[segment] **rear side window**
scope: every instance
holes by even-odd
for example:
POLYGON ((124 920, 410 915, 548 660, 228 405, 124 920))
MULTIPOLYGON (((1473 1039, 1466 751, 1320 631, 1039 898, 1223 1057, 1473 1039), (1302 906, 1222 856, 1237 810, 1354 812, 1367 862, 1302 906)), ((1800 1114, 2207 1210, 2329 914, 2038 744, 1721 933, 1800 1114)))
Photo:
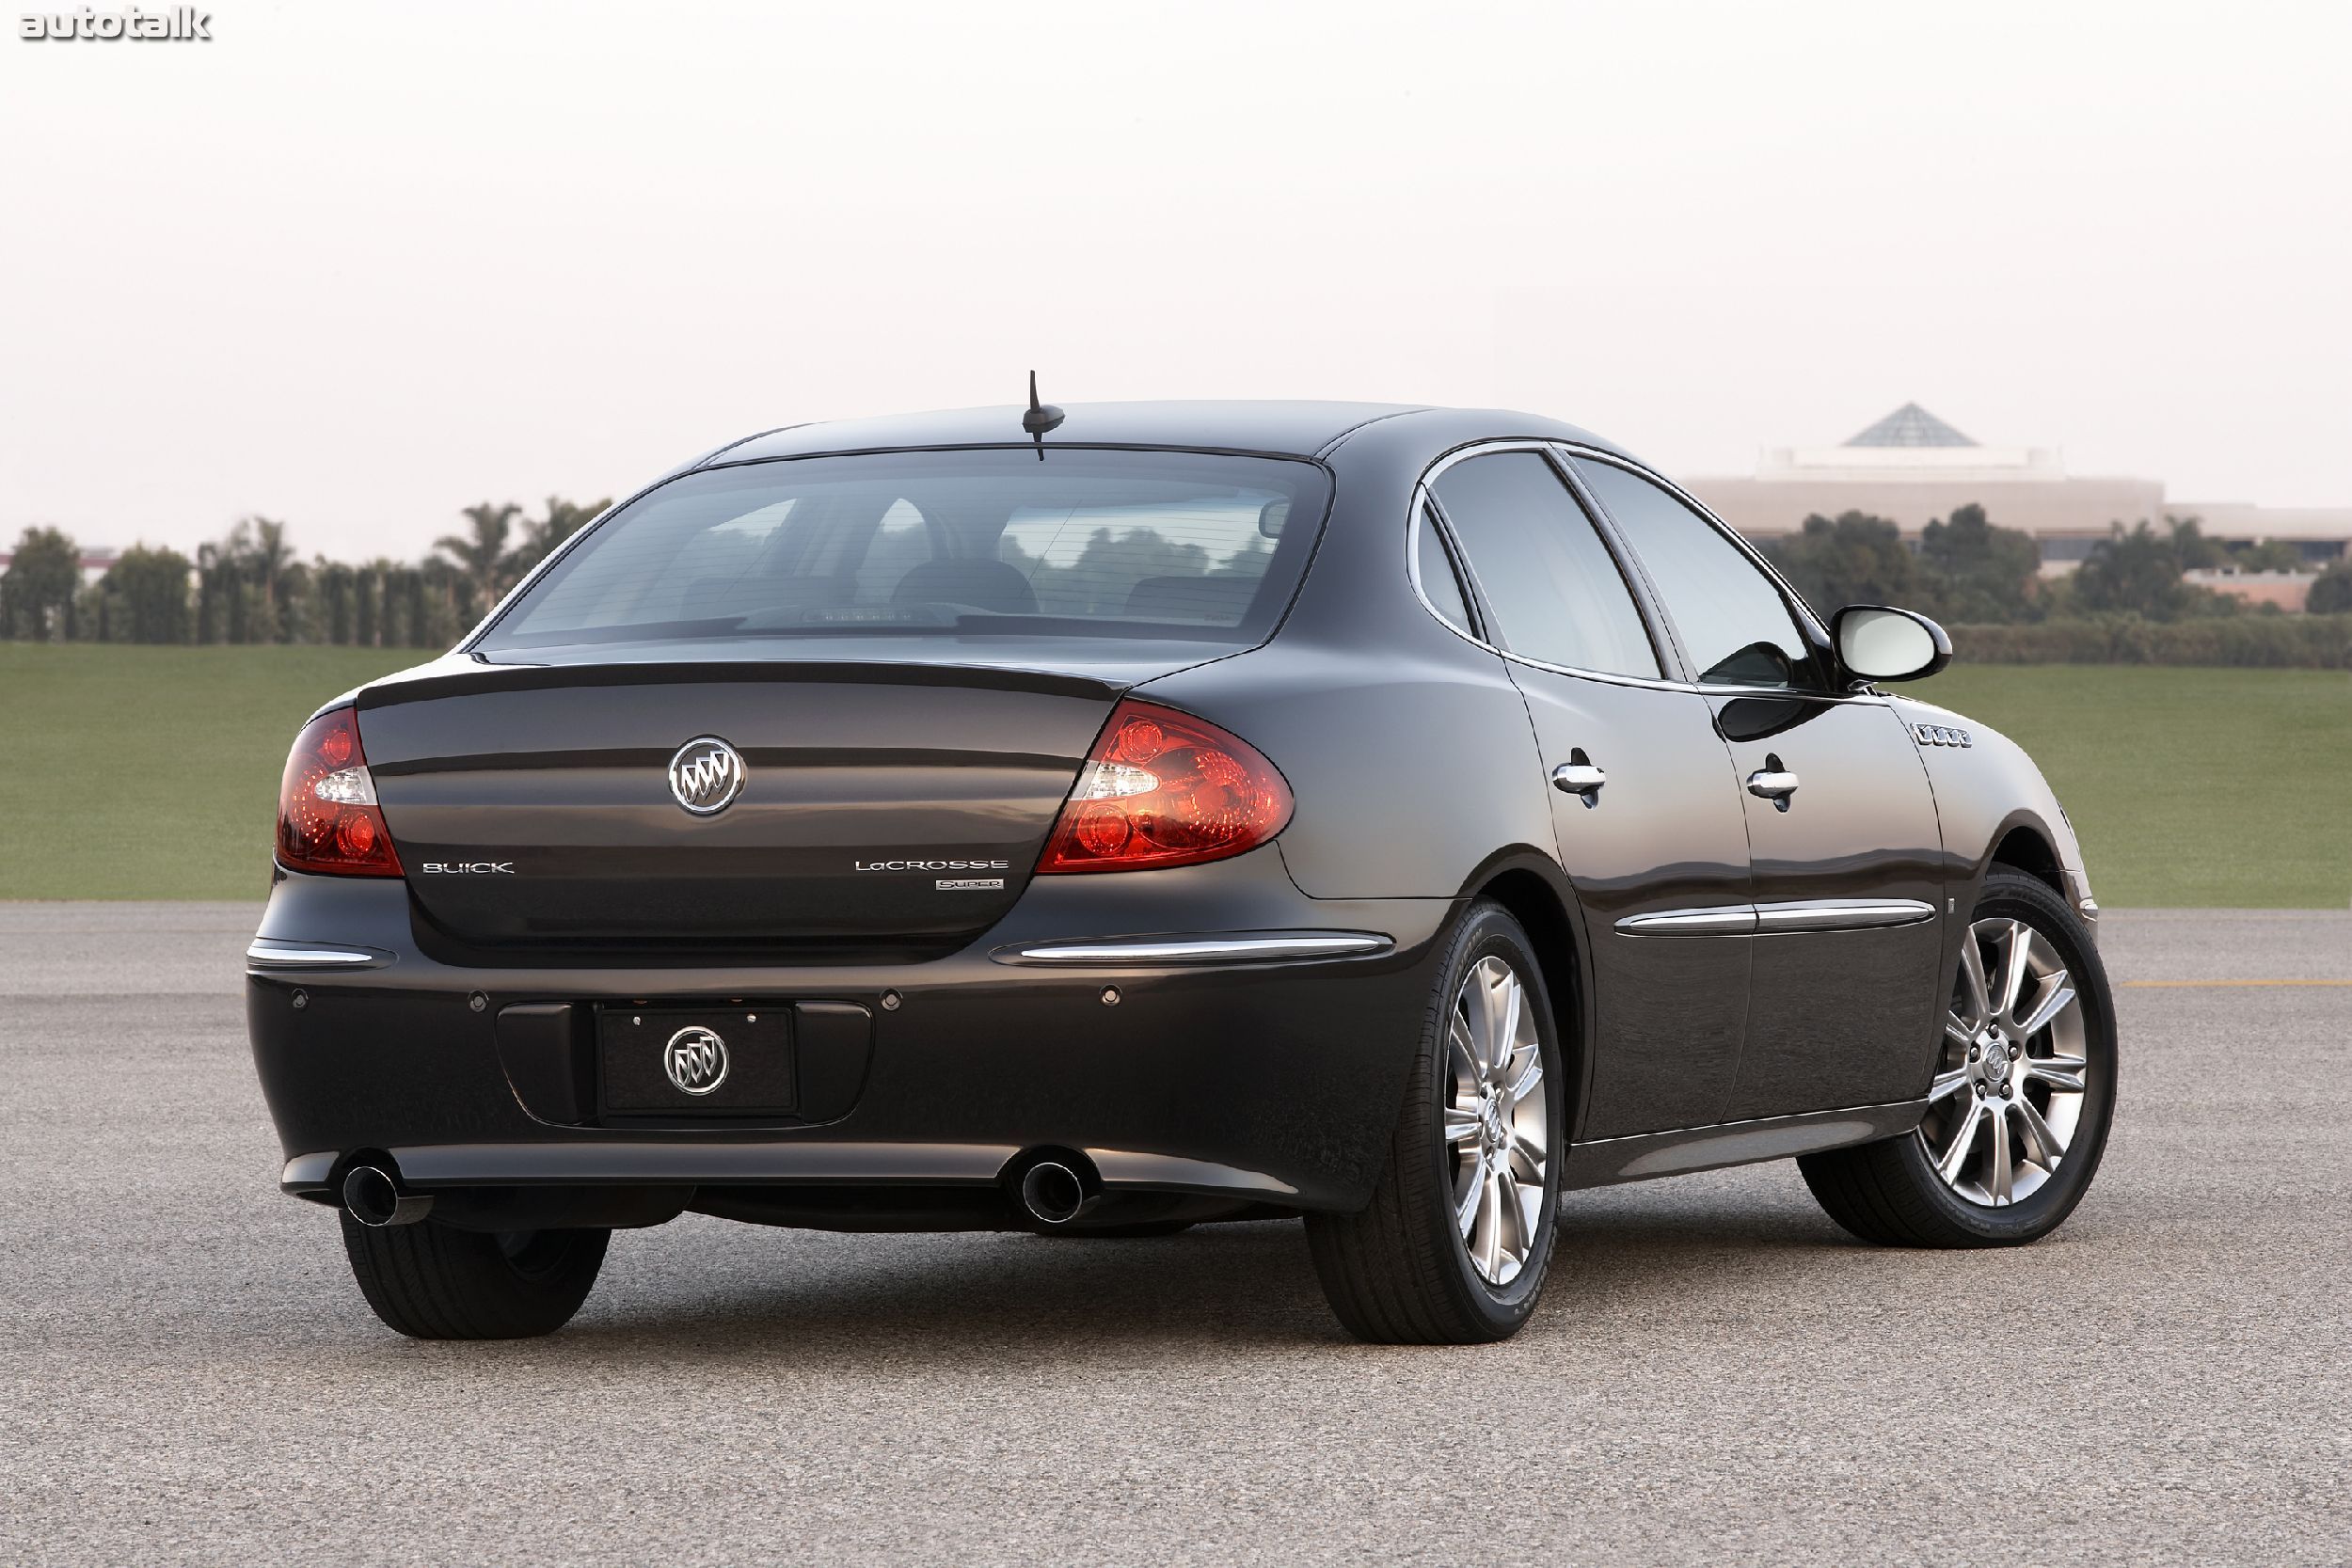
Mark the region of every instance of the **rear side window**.
POLYGON ((1472 625, 1462 589, 1430 512, 1424 507, 1415 534, 1415 569, 1426 599, 1442 618, 1468 634, 1472 625))
POLYGON ((1614 560, 1549 460, 1534 451, 1508 451, 1470 458, 1444 470, 1433 487, 1508 648, 1527 657, 1575 669, 1654 678, 1661 672, 1638 610, 1614 560))
POLYGON ((1305 462, 1214 454, 1052 449, 1043 462, 1028 448, 774 461, 687 475, 658 488, 601 524, 556 562, 481 641, 484 651, 636 641, 908 634, 1145 637, 1238 642, 1263 641, 1288 602, 1323 521, 1329 492, 1322 468, 1305 462))
POLYGON ((1812 649, 1778 589, 1760 568, 1696 512, 1656 484, 1613 464, 1579 458, 1577 469, 1618 526, 1654 584, 1702 684, 1808 689, 1821 685, 1812 649))

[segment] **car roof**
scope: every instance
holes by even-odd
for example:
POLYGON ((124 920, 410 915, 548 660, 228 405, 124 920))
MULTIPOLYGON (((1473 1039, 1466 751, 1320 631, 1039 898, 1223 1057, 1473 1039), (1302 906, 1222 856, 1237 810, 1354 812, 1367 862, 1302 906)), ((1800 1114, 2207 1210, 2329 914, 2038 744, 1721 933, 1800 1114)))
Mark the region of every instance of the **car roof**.
MULTIPOLYGON (((1360 430, 1429 439, 1488 412, 1491 436, 1579 440, 1605 448, 1613 445, 1569 425, 1526 414, 1439 408, 1422 404, 1312 401, 1203 400, 1067 404, 1063 423, 1045 436, 1045 444, 1138 446, 1320 455, 1360 430)), ((1027 440, 1020 420, 1025 405, 1006 405, 798 424, 761 433, 710 452, 694 467, 851 451, 1017 443, 1027 440)))

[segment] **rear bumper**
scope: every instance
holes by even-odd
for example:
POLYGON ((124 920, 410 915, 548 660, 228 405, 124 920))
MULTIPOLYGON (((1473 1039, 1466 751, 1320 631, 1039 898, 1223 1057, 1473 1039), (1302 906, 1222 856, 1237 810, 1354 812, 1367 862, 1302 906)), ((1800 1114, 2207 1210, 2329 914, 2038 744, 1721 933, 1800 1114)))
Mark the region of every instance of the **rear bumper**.
POLYGON ((298 1196, 328 1198, 340 1166, 357 1152, 388 1155, 413 1188, 988 1187, 1026 1151, 1047 1148, 1085 1153, 1108 1191, 1183 1193, 1329 1210, 1360 1207, 1380 1171, 1454 902, 1440 899, 1317 902, 1297 892, 1270 850, 1176 871, 1038 879, 1006 919, 955 954, 923 962, 480 968, 437 963, 417 942, 404 883, 287 875, 277 885, 247 971, 248 1026, 258 1070, 287 1159, 280 1184, 298 1196), (593 1042, 582 1022, 600 1003, 734 1004, 795 1007, 825 1022, 823 1091, 803 1090, 801 1117, 724 1120, 599 1117, 593 1042), (1375 936, 1386 942, 1323 946, 1299 937, 1375 936), (1088 951, 1104 939, 1140 938, 1151 947, 1088 951), (1236 938, 1231 947, 1200 951, 1198 940, 1236 938))
MULTIPOLYGON (((751 1142, 715 1144, 648 1138, 393 1147, 384 1150, 407 1185, 421 1192, 460 1188, 744 1186, 858 1187, 993 1187, 1030 1144, 874 1143, 797 1136, 751 1142)), ((1083 1147, 1107 1192, 1174 1193, 1289 1203, 1301 1200, 1300 1189, 1274 1174, 1171 1155, 1083 1147)), ((281 1175, 281 1188, 291 1195, 332 1199, 333 1177, 342 1153, 320 1151, 289 1159, 281 1175)))

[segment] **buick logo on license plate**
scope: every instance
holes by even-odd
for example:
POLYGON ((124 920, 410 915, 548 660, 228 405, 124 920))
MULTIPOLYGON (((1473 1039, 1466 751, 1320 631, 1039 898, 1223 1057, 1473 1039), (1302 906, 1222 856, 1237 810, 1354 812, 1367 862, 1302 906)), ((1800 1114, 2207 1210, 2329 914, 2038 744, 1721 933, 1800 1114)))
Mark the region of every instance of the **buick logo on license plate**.
POLYGON ((724 1042, 714 1031, 699 1026, 688 1026, 672 1035, 664 1050, 663 1060, 666 1075, 675 1087, 688 1095, 704 1096, 719 1088, 728 1075, 729 1060, 724 1042))
POLYGON ((687 742, 672 758, 668 770, 669 786, 678 805, 692 816, 713 816, 726 809, 741 792, 748 774, 741 755, 724 739, 706 736, 687 742))

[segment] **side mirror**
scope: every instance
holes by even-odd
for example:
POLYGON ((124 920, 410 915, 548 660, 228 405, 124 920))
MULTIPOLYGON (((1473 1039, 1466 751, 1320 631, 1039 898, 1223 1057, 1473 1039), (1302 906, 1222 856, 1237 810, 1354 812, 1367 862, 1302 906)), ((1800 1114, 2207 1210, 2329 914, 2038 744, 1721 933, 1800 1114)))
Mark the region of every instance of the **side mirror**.
POLYGON ((1883 606, 1855 605, 1843 608, 1833 617, 1831 629, 1839 659, 1851 673, 1868 680, 1900 681, 1923 678, 1943 670, 1952 658, 1952 645, 1945 630, 1933 621, 1907 610, 1883 606))

